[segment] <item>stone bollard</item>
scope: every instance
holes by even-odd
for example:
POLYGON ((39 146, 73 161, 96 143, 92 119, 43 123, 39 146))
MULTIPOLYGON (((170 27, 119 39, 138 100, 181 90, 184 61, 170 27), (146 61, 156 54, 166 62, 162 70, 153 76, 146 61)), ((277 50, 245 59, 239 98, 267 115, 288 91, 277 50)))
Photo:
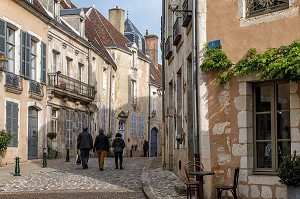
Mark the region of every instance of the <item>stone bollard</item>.
POLYGON ((46 148, 44 148, 43 151, 43 168, 46 168, 47 166, 47 155, 46 148))
POLYGON ((66 160, 65 162, 70 162, 69 153, 69 149, 67 149, 66 160))
POLYGON ((20 173, 20 165, 19 164, 20 158, 18 157, 15 158, 16 161, 14 162, 16 162, 15 167, 15 172, 14 176, 21 176, 20 173))

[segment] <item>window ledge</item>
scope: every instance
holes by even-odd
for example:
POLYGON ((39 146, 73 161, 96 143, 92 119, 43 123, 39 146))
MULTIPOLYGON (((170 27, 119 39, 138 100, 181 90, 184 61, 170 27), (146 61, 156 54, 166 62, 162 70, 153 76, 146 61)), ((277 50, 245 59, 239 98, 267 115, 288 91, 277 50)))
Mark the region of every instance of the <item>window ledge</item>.
POLYGON ((271 22, 288 17, 297 16, 299 11, 299 8, 295 6, 293 6, 288 9, 270 13, 262 15, 249 18, 244 18, 240 19, 240 27, 246 27, 263 23, 271 22))

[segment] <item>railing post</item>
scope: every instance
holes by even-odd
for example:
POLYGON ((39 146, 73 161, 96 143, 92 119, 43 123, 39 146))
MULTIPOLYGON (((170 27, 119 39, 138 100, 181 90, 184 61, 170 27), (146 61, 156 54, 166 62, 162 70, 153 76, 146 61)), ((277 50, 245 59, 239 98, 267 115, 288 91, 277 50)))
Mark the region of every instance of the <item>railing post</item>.
POLYGON ((47 166, 47 155, 46 148, 43 148, 43 168, 46 168, 47 166))
POLYGON ((19 162, 20 158, 18 157, 16 157, 15 160, 16 164, 15 165, 15 172, 14 176, 21 176, 20 173, 20 167, 19 162))
POLYGON ((66 160, 65 162, 70 162, 69 153, 69 149, 67 147, 66 160))

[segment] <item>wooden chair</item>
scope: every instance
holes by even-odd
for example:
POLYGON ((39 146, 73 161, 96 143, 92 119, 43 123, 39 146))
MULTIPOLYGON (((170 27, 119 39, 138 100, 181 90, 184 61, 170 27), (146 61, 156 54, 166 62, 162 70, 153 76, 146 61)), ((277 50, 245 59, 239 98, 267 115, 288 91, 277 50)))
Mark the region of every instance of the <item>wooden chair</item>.
POLYGON ((187 188, 187 198, 192 198, 192 191, 198 191, 199 189, 199 181, 195 180, 194 178, 190 178, 189 173, 189 171, 192 171, 203 170, 203 168, 204 168, 202 163, 195 161, 191 161, 187 162, 184 168, 185 174, 185 182, 184 182, 187 188))
POLYGON ((235 199, 237 199, 237 190, 239 174, 239 167, 235 168, 234 176, 233 185, 228 186, 224 185, 225 186, 218 186, 216 187, 217 193, 217 198, 220 199, 221 199, 222 191, 226 190, 231 192, 234 198, 235 199))

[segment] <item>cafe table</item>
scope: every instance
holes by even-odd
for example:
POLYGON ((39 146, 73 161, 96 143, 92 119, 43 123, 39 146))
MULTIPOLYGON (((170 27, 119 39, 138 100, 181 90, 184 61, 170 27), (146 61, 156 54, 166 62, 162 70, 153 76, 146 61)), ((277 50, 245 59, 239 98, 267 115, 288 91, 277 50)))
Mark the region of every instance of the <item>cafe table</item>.
POLYGON ((196 179, 199 180, 199 187, 198 194, 200 199, 204 199, 203 190, 203 177, 206 175, 214 175, 215 173, 211 171, 191 171, 190 170, 189 175, 194 176, 196 176, 196 179))

